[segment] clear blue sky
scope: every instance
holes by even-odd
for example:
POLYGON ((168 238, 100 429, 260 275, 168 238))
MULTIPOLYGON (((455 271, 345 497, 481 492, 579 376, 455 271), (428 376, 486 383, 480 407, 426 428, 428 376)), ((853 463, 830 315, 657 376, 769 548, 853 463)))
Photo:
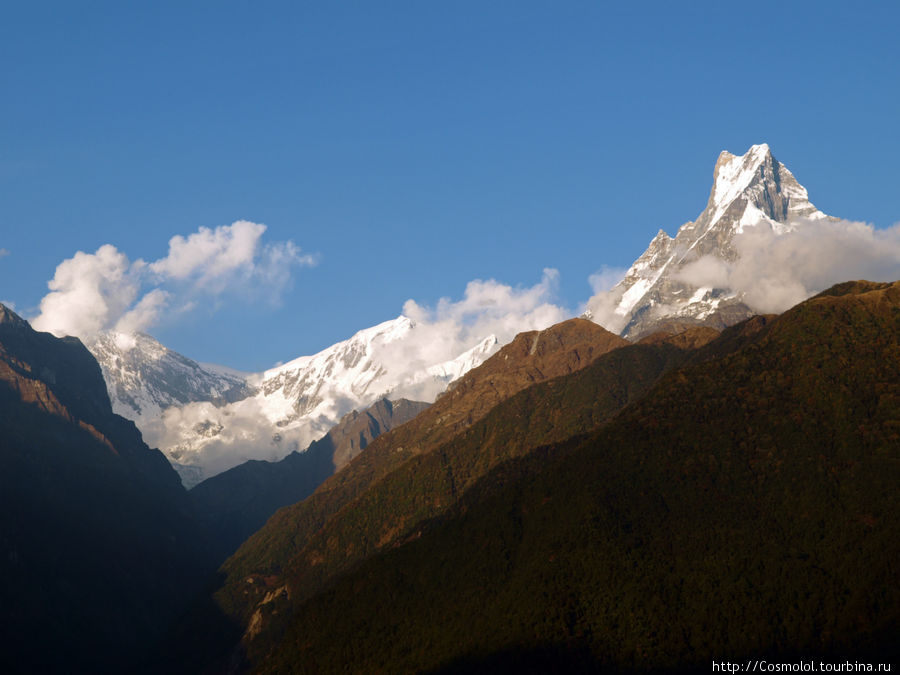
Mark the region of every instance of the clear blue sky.
POLYGON ((316 267, 297 267, 279 305, 226 295, 216 312, 205 308, 156 325, 151 331, 167 345, 195 358, 252 370, 315 351, 368 326, 397 316, 408 297, 423 305, 461 296, 468 280, 492 278, 517 287, 537 284, 545 266, 560 270, 559 303, 574 308, 591 294, 586 278, 602 266, 627 267, 661 227, 671 233, 703 210, 719 150, 743 153, 752 143, 765 142, 809 190, 812 201, 826 213, 886 227, 900 220, 900 18, 897 3, 759 2, 409 2, 230 3, 8 2, 0 10, 0 247, 0 299, 12 301, 21 314, 33 315, 57 264, 76 253, 111 243, 132 260, 163 258, 170 238, 244 219, 267 225, 264 242, 290 241, 319 258, 316 267))

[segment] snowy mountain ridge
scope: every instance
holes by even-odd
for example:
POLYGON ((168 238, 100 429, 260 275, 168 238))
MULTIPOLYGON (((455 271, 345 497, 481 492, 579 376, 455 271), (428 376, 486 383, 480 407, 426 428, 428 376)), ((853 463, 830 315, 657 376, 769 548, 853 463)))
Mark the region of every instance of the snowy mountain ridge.
POLYGON ((135 421, 149 444, 161 448, 188 486, 248 459, 277 460, 321 437, 348 412, 367 407, 383 397, 432 401, 451 382, 492 355, 501 345, 492 334, 455 358, 430 363, 418 344, 422 342, 415 320, 402 316, 360 331, 347 339, 310 356, 303 356, 264 372, 244 375, 226 368, 199 364, 168 349, 149 336, 105 333, 88 345, 100 364, 116 412, 135 421))
POLYGON ((201 365, 169 349, 147 334, 101 333, 87 345, 100 364, 116 413, 134 420, 159 416, 163 410, 174 405, 181 405, 196 401, 230 402, 245 397, 253 391, 248 379, 234 371, 201 365))

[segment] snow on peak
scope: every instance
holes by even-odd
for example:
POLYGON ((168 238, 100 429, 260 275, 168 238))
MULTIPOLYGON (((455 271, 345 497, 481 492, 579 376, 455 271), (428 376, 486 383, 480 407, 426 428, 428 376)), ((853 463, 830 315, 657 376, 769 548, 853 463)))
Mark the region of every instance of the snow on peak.
POLYGON ((263 372, 263 379, 267 380, 277 376, 282 373, 307 367, 311 364, 328 360, 336 354, 364 350, 376 343, 390 343, 404 338, 416 326, 415 321, 405 316, 401 315, 396 318, 359 331, 348 339, 330 346, 311 356, 302 356, 286 363, 263 372))
POLYGON ((490 356, 499 349, 500 345, 498 338, 492 334, 473 347, 452 360, 429 367, 426 371, 428 376, 438 378, 447 384, 456 379, 483 362, 490 356))
POLYGON ((661 319, 673 319, 700 322, 717 312, 727 311, 731 320, 739 320, 743 311, 750 312, 737 292, 718 286, 726 283, 724 270, 739 257, 734 237, 750 229, 762 228, 777 235, 792 231, 802 223, 827 218, 809 201, 807 192, 786 167, 776 160, 767 143, 752 145, 743 156, 723 151, 716 162, 713 183, 707 205, 696 220, 683 224, 673 239, 660 229, 644 253, 634 262, 622 281, 602 297, 598 295, 590 303, 596 321, 627 337, 637 336, 652 329, 661 319))
POLYGON ((671 238, 663 229, 659 229, 658 233, 651 241, 651 246, 657 245, 661 245, 662 243, 667 242, 671 240, 671 238))
POLYGON ((188 486, 248 459, 278 459, 296 450, 303 450, 352 410, 365 408, 383 397, 432 401, 452 381, 483 362, 500 347, 494 334, 482 339, 459 354, 456 339, 445 340, 440 328, 402 315, 366 329, 311 356, 304 356, 258 374, 239 373, 222 367, 202 365, 167 349, 153 338, 139 334, 107 334, 98 339, 91 348, 101 365, 116 412, 135 421, 149 444, 161 448, 188 486))
POLYGON ((728 152, 722 152, 716 165, 714 173, 714 182, 709 204, 716 206, 716 214, 712 217, 713 221, 717 220, 728 206, 748 187, 760 170, 761 165, 767 160, 773 160, 768 144, 753 145, 743 156, 736 156, 728 152))

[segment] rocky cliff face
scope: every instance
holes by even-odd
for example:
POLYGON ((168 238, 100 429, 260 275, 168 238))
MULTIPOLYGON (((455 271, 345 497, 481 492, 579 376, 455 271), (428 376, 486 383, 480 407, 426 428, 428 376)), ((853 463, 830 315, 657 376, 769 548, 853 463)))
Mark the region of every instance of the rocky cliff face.
POLYGON ((734 246, 734 237, 750 228, 765 228, 778 235, 793 230, 798 220, 819 220, 827 217, 810 202, 806 190, 783 164, 777 161, 766 143, 752 146, 742 157, 722 151, 715 166, 713 184, 706 207, 696 220, 682 225, 674 238, 660 230, 647 249, 633 264, 623 279, 602 301, 609 304, 602 312, 594 311, 594 316, 602 317, 607 328, 633 339, 653 332, 661 321, 709 325, 718 329, 735 323, 755 313, 743 301, 742 296, 728 288, 696 287, 682 274, 686 266, 708 255, 725 262, 734 261, 738 254, 734 246))

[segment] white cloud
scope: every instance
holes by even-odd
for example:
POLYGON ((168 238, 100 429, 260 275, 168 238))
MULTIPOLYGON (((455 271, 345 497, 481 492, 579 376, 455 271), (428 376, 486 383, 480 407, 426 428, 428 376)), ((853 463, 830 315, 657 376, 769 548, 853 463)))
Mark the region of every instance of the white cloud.
POLYGON ((629 268, 610 267, 606 265, 602 265, 600 270, 590 275, 588 280, 592 290, 593 294, 605 292, 611 289, 623 279, 629 268))
POLYGON ((300 249, 291 241, 261 246, 260 240, 267 226, 247 221, 238 221, 230 225, 211 229, 203 227, 186 238, 180 235, 173 236, 169 242, 168 256, 150 264, 149 269, 163 278, 183 282, 189 282, 197 289, 218 293, 237 280, 257 282, 281 288, 287 281, 293 264, 312 265, 316 263, 313 256, 301 254, 300 249))
POLYGON ((322 420, 308 419, 287 429, 279 428, 269 417, 259 399, 252 397, 220 407, 207 402, 197 402, 167 408, 160 417, 146 421, 142 428, 143 436, 151 446, 170 449, 167 455, 179 463, 202 467, 205 478, 214 475, 250 459, 277 461, 293 451, 303 450, 314 440, 324 435, 337 421, 332 419, 322 420), (184 439, 196 440, 196 429, 201 424, 217 431, 196 448, 185 444, 184 439))
POLYGON ((221 226, 213 230, 203 227, 186 238, 180 235, 175 235, 169 240, 169 255, 149 265, 150 269, 165 277, 181 280, 194 277, 197 284, 202 286, 252 263, 260 237, 265 230, 265 226, 245 221, 238 221, 229 226, 221 226))
POLYGON ((167 306, 173 304, 178 312, 194 306, 199 300, 208 301, 226 293, 233 293, 247 297, 276 300, 290 281, 292 269, 298 265, 313 265, 316 259, 304 254, 290 241, 261 245, 261 239, 267 227, 247 221, 238 221, 233 224, 212 229, 203 227, 187 237, 176 235, 170 240, 168 256, 148 264, 140 259, 133 261, 111 244, 104 245, 92 254, 80 252, 60 264, 48 285, 51 291, 40 302, 40 313, 32 322, 35 327, 59 335, 74 335, 87 340, 104 330, 144 331, 156 323, 167 306))
MULTIPOLYGON (((684 266, 674 277, 693 286, 727 289, 743 294, 744 301, 755 311, 763 313, 779 313, 836 283, 852 279, 893 280, 900 278, 900 224, 882 231, 864 223, 835 219, 797 220, 794 230, 779 235, 767 227, 749 227, 734 237, 733 246, 739 257, 732 263, 712 255, 704 256, 684 266)), ((620 287, 605 288, 614 278, 603 269, 589 279, 595 292, 586 305, 596 322, 615 333, 623 329, 630 316, 616 312, 627 291, 620 287)), ((655 312, 664 313, 668 308, 656 305, 655 312)), ((647 290, 636 285, 629 293, 647 290)))
POLYGON ((679 277, 692 285, 728 288, 744 294, 744 301, 757 312, 779 313, 836 283, 856 279, 879 281, 900 279, 900 224, 881 231, 865 223, 842 220, 799 221, 795 230, 779 236, 767 228, 750 228, 735 237, 734 245, 739 257, 734 263, 727 263, 711 256, 706 256, 684 267, 679 277))
MULTIPOLYGON (((559 276, 556 269, 545 269, 541 281, 532 287, 517 288, 492 280, 475 280, 468 283, 462 300, 440 299, 435 307, 424 306, 411 299, 404 304, 403 314, 416 322, 415 330, 404 340, 379 346, 378 360, 393 364, 402 364, 411 383, 415 379, 414 375, 427 367, 454 359, 477 345, 488 336, 494 335, 502 346, 520 332, 545 328, 573 316, 571 311, 555 303, 559 276)), ((436 382, 418 383, 398 392, 406 396, 430 401, 439 393, 436 382)))
POLYGON ((4 248, 0 248, 0 258, 6 257, 6 256, 10 255, 10 251, 8 249, 4 248))
POLYGON ((594 293, 585 304, 585 310, 589 312, 592 320, 613 333, 617 333, 623 329, 626 322, 626 317, 616 312, 625 292, 622 288, 615 286, 605 291, 601 288, 594 293))
POLYGON ((114 328, 117 332, 130 333, 143 332, 156 323, 170 296, 169 292, 157 288, 148 292, 129 310, 116 322, 114 328))
POLYGON ((94 254, 79 252, 58 265, 53 279, 47 284, 51 291, 41 300, 39 316, 31 321, 36 330, 48 331, 58 335, 73 335, 86 338, 113 326, 128 310, 137 297, 141 286, 140 271, 143 264, 133 263, 113 246, 108 244, 100 247, 94 254))

